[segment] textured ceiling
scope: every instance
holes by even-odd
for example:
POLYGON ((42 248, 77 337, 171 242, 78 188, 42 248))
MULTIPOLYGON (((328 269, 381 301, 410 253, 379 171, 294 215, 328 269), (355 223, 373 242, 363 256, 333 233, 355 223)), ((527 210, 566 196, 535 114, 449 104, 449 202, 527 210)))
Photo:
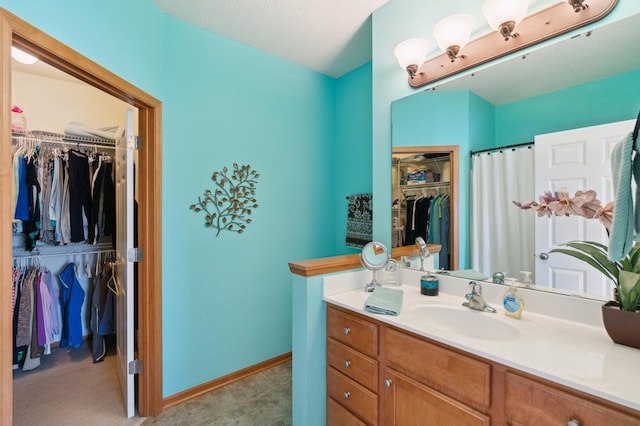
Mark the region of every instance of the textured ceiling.
POLYGON ((339 77, 371 60, 371 25, 370 14, 388 0, 180 0, 154 0, 155 4, 169 15, 264 51, 332 77, 339 77))

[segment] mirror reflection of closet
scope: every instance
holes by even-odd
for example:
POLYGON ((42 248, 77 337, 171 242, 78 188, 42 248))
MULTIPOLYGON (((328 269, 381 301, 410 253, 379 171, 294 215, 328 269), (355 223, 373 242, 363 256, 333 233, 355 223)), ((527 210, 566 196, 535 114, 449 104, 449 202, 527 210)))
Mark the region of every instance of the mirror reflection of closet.
POLYGON ((441 244, 441 251, 437 256, 439 268, 457 269, 459 260, 458 235, 458 174, 459 150, 457 145, 427 146, 392 147, 392 247, 414 246, 416 237, 421 236, 428 244, 441 244))

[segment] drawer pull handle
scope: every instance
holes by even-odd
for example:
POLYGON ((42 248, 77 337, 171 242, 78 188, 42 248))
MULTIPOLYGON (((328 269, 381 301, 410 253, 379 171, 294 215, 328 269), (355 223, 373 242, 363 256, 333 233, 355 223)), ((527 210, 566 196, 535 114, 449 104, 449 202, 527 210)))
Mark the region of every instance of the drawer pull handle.
POLYGON ((388 388, 390 388, 392 384, 393 383, 391 379, 385 379, 384 381, 384 385, 388 388))
POLYGON ((343 363, 343 364, 345 368, 349 368, 351 364, 351 361, 347 360, 346 359, 343 363))
POLYGON ((346 391, 343 394, 344 399, 349 399, 350 397, 350 392, 346 391))
POLYGON ((349 335, 351 331, 349 327, 345 327, 343 330, 343 332, 345 335, 349 335))
POLYGON ((580 422, 579 421, 575 419, 572 419, 567 422, 567 426, 581 426, 580 422))

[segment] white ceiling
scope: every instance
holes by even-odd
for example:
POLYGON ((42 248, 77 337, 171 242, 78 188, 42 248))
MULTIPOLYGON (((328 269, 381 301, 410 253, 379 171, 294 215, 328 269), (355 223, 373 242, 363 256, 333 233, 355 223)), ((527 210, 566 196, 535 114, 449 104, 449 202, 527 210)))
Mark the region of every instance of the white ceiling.
POLYGON ((235 40, 332 77, 339 77, 371 60, 371 13, 388 0, 180 0, 154 0, 155 4, 166 13, 187 22, 235 40))

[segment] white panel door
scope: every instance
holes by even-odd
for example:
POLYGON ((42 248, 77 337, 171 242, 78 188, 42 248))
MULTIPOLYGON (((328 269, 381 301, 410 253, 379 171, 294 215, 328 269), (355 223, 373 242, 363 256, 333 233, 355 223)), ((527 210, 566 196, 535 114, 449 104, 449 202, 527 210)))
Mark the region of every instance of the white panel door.
MULTIPOLYGON (((571 196, 578 190, 595 190, 603 205, 614 199, 611 171, 610 155, 615 145, 623 139, 633 128, 635 120, 619 122, 535 136, 535 192, 537 197, 547 190, 555 191, 562 187, 567 187, 571 196)), ((573 240, 589 240, 607 243, 606 230, 598 220, 573 216, 567 217, 536 218, 535 226, 535 244, 536 254, 535 281, 536 285, 602 296, 611 298, 613 285, 603 275, 585 263, 566 255, 556 253, 546 256, 551 249, 573 240)))
POLYGON ((133 248, 134 234, 134 226, 133 149, 134 145, 133 124, 134 117, 132 108, 127 110, 126 128, 122 136, 117 140, 116 147, 115 176, 116 204, 116 231, 117 275, 119 290, 116 309, 117 369, 118 376, 128 417, 132 417, 135 413, 135 399, 134 376, 130 374, 128 367, 134 355, 134 283, 133 262, 128 262, 128 251, 133 248))

